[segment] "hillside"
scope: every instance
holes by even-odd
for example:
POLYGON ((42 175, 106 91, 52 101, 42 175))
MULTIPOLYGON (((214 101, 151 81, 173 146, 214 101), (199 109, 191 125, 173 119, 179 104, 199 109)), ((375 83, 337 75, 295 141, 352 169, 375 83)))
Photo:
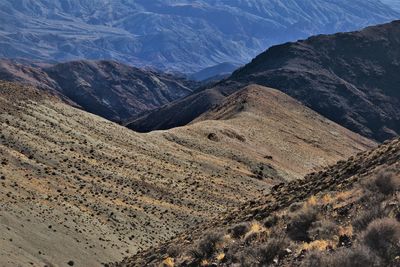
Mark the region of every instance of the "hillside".
POLYGON ((272 192, 237 209, 233 209, 223 216, 189 231, 160 246, 126 259, 120 263, 109 264, 108 266, 298 266, 306 267, 327 266, 335 267, 346 266, 399 266, 400 242, 400 207, 399 203, 400 179, 400 139, 397 138, 372 150, 358 154, 321 171, 312 173, 299 180, 273 187, 272 192))
MULTIPOLYGON (((225 96, 229 95, 246 85, 255 83, 261 85, 278 89, 298 100, 307 106, 333 121, 365 136, 381 141, 399 135, 400 131, 400 97, 398 87, 400 83, 399 73, 400 69, 399 59, 400 55, 400 21, 395 21, 391 23, 370 27, 358 32, 340 33, 332 35, 320 35, 312 37, 306 40, 274 46, 258 56, 248 64, 234 72, 232 76, 216 85, 212 90, 212 95, 225 96)), ((146 115, 146 117, 156 117, 151 126, 145 121, 145 117, 138 117, 129 128, 140 130, 145 128, 141 126, 146 123, 145 129, 167 129, 171 127, 185 125, 196 118, 199 114, 189 111, 194 110, 206 111, 210 105, 214 105, 222 101, 223 97, 215 98, 208 102, 202 101, 203 109, 185 102, 189 99, 194 99, 203 96, 204 92, 197 91, 185 98, 180 99, 153 112, 159 116, 146 115), (175 113, 174 110, 180 110, 184 104, 187 111, 183 114, 175 113), (173 125, 164 123, 165 120, 174 121, 173 125), (175 114, 166 118, 162 114, 175 114)))
POLYGON ((315 34, 354 30, 370 25, 387 22, 399 18, 400 13, 376 0, 333 1, 329 0, 288 0, 284 2, 275 0, 243 0, 239 1, 221 0, 151 0, 124 1, 94 0, 2 0, 0 4, 0 57, 33 59, 52 63, 83 59, 103 59, 114 60, 139 67, 150 66, 158 69, 192 73, 225 62, 242 65, 271 45, 308 37, 315 34))
POLYGON ((168 240, 174 236, 200 223, 212 221, 228 210, 238 207, 249 200, 261 197, 269 191, 271 187, 285 181, 290 181, 363 150, 373 147, 374 143, 333 123, 304 107, 289 97, 273 89, 254 87, 245 88, 226 102, 214 114, 230 113, 221 120, 206 120, 181 128, 144 134, 139 134, 113 123, 64 103, 56 96, 46 94, 41 90, 16 84, 0 82, 0 186, 4 194, 0 194, 0 257, 4 266, 47 265, 64 266, 68 263, 78 266, 98 266, 102 262, 119 261, 123 258, 168 240))
POLYGON ((47 64, 43 66, 22 64, 6 60, 0 60, 0 79, 15 82, 19 82, 35 86, 57 95, 89 112, 114 121, 122 121, 144 111, 153 109, 185 96, 189 94, 197 84, 176 76, 132 67, 112 61, 89 61, 85 60, 62 63, 53 65, 47 64))

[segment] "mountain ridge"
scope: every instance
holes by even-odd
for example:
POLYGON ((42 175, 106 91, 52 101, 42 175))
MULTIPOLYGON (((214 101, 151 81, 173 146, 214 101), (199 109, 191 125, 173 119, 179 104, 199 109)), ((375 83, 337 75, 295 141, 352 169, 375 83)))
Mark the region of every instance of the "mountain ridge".
POLYGON ((386 22, 398 18, 400 14, 388 6, 373 0, 336 1, 322 0, 290 0, 284 3, 280 1, 243 0, 235 2, 223 0, 197 0, 139 1, 134 2, 97 0, 25 0, 21 1, 5 0, 0 5, 2 24, 0 35, 1 57, 35 59, 49 62, 88 59, 102 59, 115 60, 139 67, 150 66, 163 70, 171 70, 186 73, 193 73, 224 62, 231 62, 240 65, 245 63, 271 45, 304 38, 315 34, 354 30, 370 25, 386 22))
MULTIPOLYGON (((228 78, 207 89, 207 95, 211 91, 218 97, 196 109, 204 113, 223 99, 248 84, 256 84, 279 89, 311 108, 334 121, 352 130, 380 141, 399 135, 399 97, 397 87, 399 83, 397 74, 400 66, 397 60, 399 53, 399 39, 400 21, 394 21, 387 24, 372 26, 360 31, 330 35, 318 35, 301 41, 288 43, 271 47, 244 66, 238 69, 228 78)), ((138 131, 146 131, 181 126, 189 123, 197 117, 198 113, 188 112, 183 115, 174 112, 184 106, 186 110, 191 110, 189 99, 202 98, 206 91, 196 91, 187 97, 173 102, 141 117, 136 117, 128 127, 138 131), (171 123, 165 123, 163 114, 173 114, 168 119, 171 123), (150 117, 154 120, 153 125, 145 120, 150 117)))
POLYGON ((111 120, 121 122, 140 112, 158 107, 188 94, 198 85, 181 77, 133 67, 113 61, 95 61, 85 60, 60 63, 54 65, 48 64, 43 66, 22 64, 6 60, 0 60, 0 79, 20 82, 34 86, 62 97, 69 103, 80 107, 90 112, 111 120))

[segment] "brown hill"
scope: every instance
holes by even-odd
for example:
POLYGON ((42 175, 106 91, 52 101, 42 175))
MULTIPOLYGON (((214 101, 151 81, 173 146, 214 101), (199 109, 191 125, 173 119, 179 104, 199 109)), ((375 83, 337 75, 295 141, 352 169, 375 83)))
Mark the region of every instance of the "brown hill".
POLYGON ((323 266, 400 266, 400 203, 399 199, 400 185, 400 139, 396 139, 369 151, 357 154, 346 161, 342 161, 322 171, 310 174, 301 179, 289 183, 275 186, 270 193, 237 209, 233 209, 226 215, 191 230, 160 246, 126 259, 120 263, 110 264, 110 266, 300 266, 304 267, 323 266))
POLYGON ((196 84, 179 77, 168 74, 164 74, 153 71, 139 69, 112 61, 91 61, 83 60, 43 66, 22 64, 8 60, 0 60, 0 79, 15 82, 20 82, 40 88, 58 95, 72 103, 81 107, 85 110, 92 113, 114 121, 122 121, 144 111, 156 108, 177 99, 188 95, 196 84))
MULTIPOLYGON (((320 35, 301 41, 274 46, 258 56, 245 66, 233 73, 231 77, 215 86, 213 95, 228 95, 240 89, 247 84, 258 84, 278 89, 298 100, 307 106, 335 122, 365 136, 381 141, 396 136, 400 133, 400 97, 398 88, 400 83, 399 76, 400 66, 399 62, 400 54, 400 21, 395 21, 391 23, 370 27, 358 32, 341 33, 332 35, 320 35)), ((198 114, 192 110, 206 110, 211 104, 207 101, 202 102, 203 108, 191 105, 193 101, 187 102, 188 98, 202 97, 203 92, 196 92, 188 97, 174 102, 155 111, 156 116, 145 115, 155 119, 150 123, 144 118, 138 118, 129 127, 136 130, 169 129, 169 127, 182 126, 195 119, 198 114), (183 106, 185 106, 185 113, 177 113, 183 106), (166 118, 163 114, 174 115, 166 118), (175 122, 166 124, 166 120, 175 122), (147 127, 141 127, 145 123, 147 127)), ((212 100, 212 104, 222 101, 220 97, 212 100)))
POLYGON ((376 144, 323 118, 276 90, 256 87, 245 88, 222 107, 234 106, 246 99, 247 104, 234 115, 220 120, 201 121, 182 128, 145 134, 139 134, 113 123, 65 104, 56 98, 33 88, 1 82, 0 87, 0 188, 5 193, 0 195, 0 257, 4 266, 29 265, 64 265, 71 260, 78 266, 95 266, 103 262, 115 261, 163 242, 199 223, 209 221, 228 210, 238 207, 245 202, 262 196, 273 186, 287 180, 291 180, 376 144))

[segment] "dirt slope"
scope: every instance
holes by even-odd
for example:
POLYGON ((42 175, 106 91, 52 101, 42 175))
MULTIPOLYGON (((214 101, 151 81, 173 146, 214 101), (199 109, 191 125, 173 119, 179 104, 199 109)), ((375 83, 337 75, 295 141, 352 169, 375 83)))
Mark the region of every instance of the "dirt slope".
POLYGON ((209 221, 249 200, 261 197, 273 186, 287 180, 292 180, 306 173, 373 146, 374 143, 326 120, 302 106, 292 99, 274 90, 256 87, 246 88, 219 110, 229 106, 236 107, 246 99, 248 103, 233 116, 226 117, 222 120, 201 121, 189 126, 168 131, 139 134, 113 123, 65 104, 58 99, 33 88, 10 83, 0 82, 0 189, 0 251, 1 264, 5 266, 31 265, 66 266, 71 261, 77 266, 98 266, 102 262, 118 261, 127 256, 165 241, 199 223, 209 221), (286 104, 291 110, 285 110, 286 104))
POLYGON ((269 194, 230 211, 225 215, 185 233, 159 247, 138 254, 119 263, 110 264, 110 266, 300 266, 304 267, 327 266, 335 267, 346 266, 400 266, 400 207, 399 203, 400 181, 400 139, 397 138, 372 150, 357 154, 346 161, 342 161, 319 172, 309 174, 303 179, 275 186, 269 194))

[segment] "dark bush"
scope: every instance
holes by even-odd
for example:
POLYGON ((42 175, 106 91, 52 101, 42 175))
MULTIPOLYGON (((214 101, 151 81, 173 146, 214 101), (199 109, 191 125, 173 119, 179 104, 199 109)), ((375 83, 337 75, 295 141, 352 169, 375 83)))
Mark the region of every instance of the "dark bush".
POLYGON ((400 176, 396 175, 393 171, 389 170, 386 170, 379 172, 375 180, 375 183, 379 191, 384 194, 387 195, 393 194, 395 192, 400 189, 400 176))
POLYGON ((259 236, 259 233, 257 232, 252 232, 247 235, 246 236, 244 240, 245 244, 249 245, 251 243, 256 240, 259 236))
POLYGON ((384 216, 384 214, 379 204, 370 207, 366 210, 364 210, 353 220, 352 225, 357 231, 361 231, 367 228, 368 225, 374 220, 380 218, 384 216))
POLYGON ((320 220, 322 221, 317 221, 312 223, 310 228, 308 231, 308 235, 310 239, 314 240, 329 239, 335 235, 338 231, 338 226, 334 222, 326 220, 320 220))
POLYGON ((284 238, 271 238, 265 243, 261 244, 257 244, 244 250, 244 251, 239 252, 239 256, 237 257, 240 261, 240 266, 247 267, 247 266, 251 267, 258 266, 267 266, 271 264, 275 258, 279 259, 285 254, 285 250, 288 245, 288 241, 284 238))
POLYGON ((166 252, 168 256, 173 258, 177 257, 180 253, 178 246, 174 245, 172 245, 168 247, 166 251, 166 252))
POLYGON ((353 248, 342 248, 332 253, 314 251, 307 255, 303 261, 301 266, 304 267, 367 267, 380 266, 380 265, 377 259, 370 250, 364 247, 357 247, 353 248))
POLYGON ((320 267, 324 266, 325 262, 323 261, 325 260, 327 256, 326 253, 325 253, 318 251, 310 251, 306 256, 302 262, 301 267, 320 267))
POLYGON ((267 217, 264 221, 264 226, 268 228, 270 228, 276 225, 279 219, 278 216, 274 215, 271 215, 267 217))
POLYGON ((400 176, 396 174, 393 170, 389 169, 385 170, 381 170, 377 175, 375 178, 368 180, 365 184, 364 182, 365 187, 371 191, 375 192, 379 192, 383 194, 384 195, 390 195, 399 190, 400 190, 400 176))
POLYGON ((300 202, 297 202, 293 203, 289 206, 289 210, 290 212, 294 212, 300 210, 302 208, 304 204, 300 202))
POLYGON ((212 256, 215 251, 216 246, 219 241, 220 241, 222 237, 221 234, 215 233, 209 233, 199 242, 197 252, 199 253, 195 256, 199 257, 200 256, 202 258, 208 258, 212 256))
POLYGON ((290 221, 287 226, 287 231, 288 235, 292 240, 309 242, 310 240, 309 236, 308 235, 308 231, 314 221, 316 220, 318 212, 316 207, 308 207, 300 210, 294 213, 290 216, 290 221))
POLYGON ((400 223, 394 219, 386 218, 384 219, 378 219, 374 221, 370 224, 362 235, 362 242, 383 259, 384 262, 389 265, 400 253, 400 223))
POLYGON ((280 258, 283 256, 288 245, 288 241, 284 238, 270 238, 264 245, 260 246, 257 252, 257 257, 261 266, 266 266, 273 262, 274 258, 280 258))
POLYGON ((241 223, 239 224, 238 224, 229 229, 228 233, 229 232, 233 238, 239 238, 241 237, 249 231, 249 227, 248 223, 241 223))
POLYGON ((259 266, 258 261, 256 257, 255 252, 253 248, 248 248, 238 253, 239 254, 238 257, 240 264, 241 267, 252 267, 259 266))

